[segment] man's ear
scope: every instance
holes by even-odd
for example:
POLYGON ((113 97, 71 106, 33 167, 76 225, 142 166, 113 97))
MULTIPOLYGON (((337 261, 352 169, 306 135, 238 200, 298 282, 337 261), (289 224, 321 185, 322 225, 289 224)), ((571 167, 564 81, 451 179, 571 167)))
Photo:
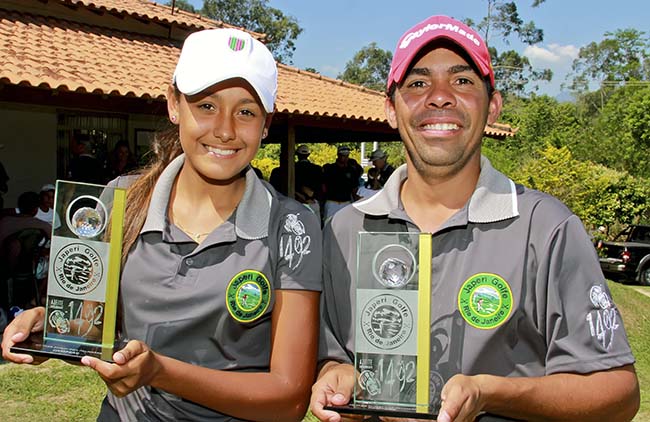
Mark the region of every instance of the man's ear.
POLYGON ((397 121, 396 117, 395 106, 393 102, 389 97, 385 97, 385 114, 390 126, 394 129, 397 129, 397 121))
POLYGON ((496 122, 501 112, 502 108, 502 101, 503 103, 502 97, 499 91, 494 91, 491 98, 489 103, 487 123, 492 124, 496 122))

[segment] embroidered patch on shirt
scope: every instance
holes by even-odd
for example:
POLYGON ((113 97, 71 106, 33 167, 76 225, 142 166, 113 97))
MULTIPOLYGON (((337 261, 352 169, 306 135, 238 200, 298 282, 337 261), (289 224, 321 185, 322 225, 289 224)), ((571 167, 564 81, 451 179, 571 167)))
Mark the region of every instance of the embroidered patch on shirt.
POLYGON ((501 277, 495 274, 485 273, 478 273, 467 279, 463 284, 458 294, 458 308, 466 322, 475 328, 484 329, 493 329, 504 323, 512 312, 513 300, 511 289, 507 282, 501 277))
POLYGON ((253 270, 244 270, 233 277, 228 285, 226 295, 226 302, 228 311, 233 318, 238 321, 248 323, 256 320, 265 312, 269 305, 271 296, 271 291, 270 284, 266 276, 260 272, 253 270))
POLYGON ((595 309, 589 312, 586 316, 586 320, 589 326, 590 333, 591 337, 596 339, 599 344, 606 350, 610 350, 615 336, 615 332, 620 326, 618 319, 618 313, 605 289, 600 284, 591 286, 589 294, 589 298, 595 309))
POLYGON ((295 214, 287 214, 284 226, 284 232, 280 237, 279 256, 286 261, 290 269, 297 269, 302 262, 304 257, 310 253, 310 249, 311 237, 306 232, 305 226, 299 218, 299 213, 295 214))

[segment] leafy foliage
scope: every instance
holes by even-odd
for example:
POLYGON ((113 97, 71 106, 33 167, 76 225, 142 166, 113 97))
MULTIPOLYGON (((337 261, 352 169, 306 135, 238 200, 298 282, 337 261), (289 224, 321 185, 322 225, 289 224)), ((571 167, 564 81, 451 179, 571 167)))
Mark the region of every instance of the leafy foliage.
POLYGON ((354 55, 353 59, 347 62, 343 72, 336 77, 342 80, 376 90, 381 91, 385 90, 386 82, 388 78, 392 56, 391 52, 377 47, 377 43, 373 42, 364 47, 354 55))
POLYGON ((590 83, 595 82, 600 85, 618 85, 622 82, 648 80, 650 79, 650 41, 646 36, 645 32, 629 28, 605 33, 605 38, 599 42, 592 42, 580 49, 579 54, 572 64, 572 74, 568 77, 571 81, 569 87, 573 90, 579 92, 587 92, 590 83))
MULTIPOLYGON (((487 0, 487 12, 485 17, 476 24, 470 19, 464 20, 469 26, 475 27, 489 46, 491 39, 498 36, 508 45, 510 37, 516 36, 522 42, 529 45, 533 45, 543 41, 544 35, 542 29, 536 27, 533 21, 525 22, 520 16, 515 1, 505 2, 494 0, 487 0)), ((499 53, 494 47, 490 47, 497 87, 505 96, 512 95, 522 96, 538 90, 537 81, 550 81, 553 75, 551 69, 534 69, 527 58, 512 50, 499 53)), ((533 2, 534 8, 544 1, 543 0, 533 2)))
POLYGON ((197 11, 194 6, 190 4, 188 0, 169 0, 164 4, 171 7, 172 5, 176 8, 192 13, 197 13, 197 11))
POLYGON ((625 172, 621 172, 585 161, 575 160, 567 146, 557 147, 548 144, 544 149, 538 151, 540 157, 529 159, 521 169, 513 178, 517 182, 550 194, 561 200, 584 222, 591 226, 610 226, 616 223, 629 224, 635 222, 639 217, 647 214, 650 209, 646 199, 650 191, 645 183, 635 179, 625 172))
POLYGON ((594 136, 591 140, 590 144, 595 160, 609 167, 621 170, 627 170, 631 174, 639 177, 650 178, 650 163, 648 159, 648 149, 650 145, 650 85, 643 87, 629 86, 617 89, 610 96, 604 105, 601 113, 594 118, 593 129, 594 136))
POLYGON ((299 25, 296 19, 290 16, 286 16, 282 11, 268 5, 268 0, 204 0, 202 15, 253 31, 266 34, 267 38, 266 44, 278 61, 290 64, 295 48, 295 41, 303 30, 299 25))

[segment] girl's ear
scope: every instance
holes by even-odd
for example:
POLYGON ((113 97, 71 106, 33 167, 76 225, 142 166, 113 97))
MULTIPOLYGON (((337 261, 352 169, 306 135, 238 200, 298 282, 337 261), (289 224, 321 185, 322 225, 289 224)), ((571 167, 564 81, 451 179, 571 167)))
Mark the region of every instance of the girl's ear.
POLYGON ((178 124, 179 120, 178 115, 179 117, 179 100, 176 94, 176 91, 173 85, 169 85, 167 91, 167 102, 168 114, 170 121, 174 124, 178 124))
POLYGON ((268 132, 272 121, 272 118, 274 114, 274 112, 270 113, 268 113, 265 120, 263 132, 262 139, 266 138, 268 136, 268 132))

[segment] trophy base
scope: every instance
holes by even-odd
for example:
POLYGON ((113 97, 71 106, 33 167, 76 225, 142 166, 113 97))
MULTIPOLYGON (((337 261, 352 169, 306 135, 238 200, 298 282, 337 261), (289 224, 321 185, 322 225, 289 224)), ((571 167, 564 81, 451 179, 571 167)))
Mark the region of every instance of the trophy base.
MULTIPOLYGON (((426 413, 417 412, 414 407, 383 406, 375 404, 372 405, 360 403, 351 403, 344 406, 328 406, 324 408, 327 410, 332 410, 341 414, 374 416, 377 417, 382 416, 398 418, 406 418, 426 420, 433 420, 437 419, 437 411, 430 407, 426 413)), ((370 420, 379 420, 374 418, 370 420)))
POLYGON ((18 343, 10 348, 11 353, 24 354, 41 357, 53 358, 75 363, 79 363, 84 356, 90 356, 112 363, 112 358, 113 354, 125 345, 120 342, 116 342, 113 347, 102 347, 102 345, 93 345, 69 342, 65 342, 54 339, 43 339, 43 332, 31 334, 24 342, 18 343))
MULTIPOLYGON (((379 417, 386 416, 386 417, 407 418, 418 420, 436 420, 438 415, 437 408, 435 412, 430 407, 430 413, 417 413, 413 407, 405 407, 405 408, 385 406, 371 405, 356 403, 351 403, 344 406, 326 406, 325 409, 335 411, 343 415, 362 415, 371 416, 370 420, 365 422, 380 422, 379 417)), ((476 417, 475 422, 516 422, 519 420, 485 413, 476 417)))

